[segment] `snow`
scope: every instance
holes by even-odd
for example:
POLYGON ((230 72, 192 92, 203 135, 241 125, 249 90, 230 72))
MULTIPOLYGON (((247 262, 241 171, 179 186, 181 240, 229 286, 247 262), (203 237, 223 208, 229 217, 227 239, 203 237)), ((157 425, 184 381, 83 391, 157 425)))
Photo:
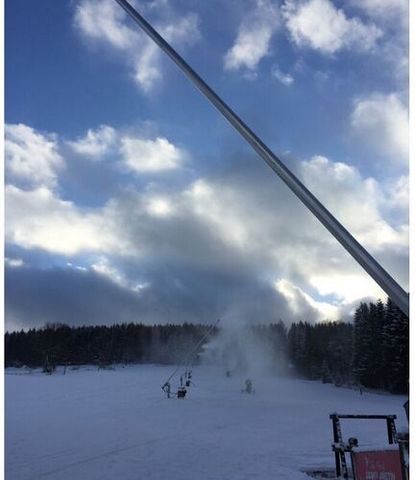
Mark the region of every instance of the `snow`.
MULTIPOLYGON (((98 371, 96 367, 82 367, 78 370, 67 369, 65 376, 62 368, 50 376, 22 369, 6 371, 6 478, 17 480, 47 479, 130 480, 215 480, 270 479, 311 480, 301 470, 334 468, 334 457, 331 450, 332 430, 329 414, 336 412, 347 414, 398 414, 397 429, 407 425, 403 404, 407 397, 382 394, 366 393, 322 383, 295 379, 279 379, 274 377, 252 378, 255 395, 240 394, 245 378, 234 376, 227 378, 224 371, 216 367, 197 367, 193 369, 193 383, 185 399, 166 399, 160 388, 175 368, 165 366, 138 365, 98 371)), ((341 423, 345 442, 351 436, 357 437, 362 448, 386 442, 386 422, 345 420, 341 423)))
MULTIPOLYGON (((399 451, 399 447, 396 443, 395 445, 384 444, 382 445, 377 446, 376 451, 399 451)), ((373 447, 366 446, 368 447, 357 447, 353 448, 353 452, 360 453, 371 452, 374 450, 373 447)))

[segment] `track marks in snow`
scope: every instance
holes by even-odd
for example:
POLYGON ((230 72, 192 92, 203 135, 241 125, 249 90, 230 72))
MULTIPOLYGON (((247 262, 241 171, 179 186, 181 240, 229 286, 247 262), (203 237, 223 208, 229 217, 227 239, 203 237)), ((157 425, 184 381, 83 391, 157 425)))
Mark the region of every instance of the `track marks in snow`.
POLYGON ((147 447, 151 445, 157 445, 161 442, 170 441, 174 440, 177 436, 177 434, 173 434, 162 438, 158 438, 144 442, 140 442, 136 444, 132 445, 128 445, 120 448, 108 450, 98 454, 81 459, 48 471, 39 474, 43 477, 45 477, 70 469, 105 458, 144 447, 147 447))
POLYGON ((335 410, 353 413, 396 413, 403 417, 403 397, 366 395, 317 383, 298 380, 254 378, 255 395, 240 395, 243 378, 226 379, 223 372, 199 366, 194 371, 197 385, 184 400, 166 399, 159 386, 171 371, 171 367, 141 365, 107 372, 81 370, 65 376, 6 376, 6 464, 7 478, 15 480, 71 480, 75 479, 102 480, 170 479, 175 480, 246 480, 257 479, 302 480, 308 478, 299 470, 311 466, 332 465, 330 413, 335 410))

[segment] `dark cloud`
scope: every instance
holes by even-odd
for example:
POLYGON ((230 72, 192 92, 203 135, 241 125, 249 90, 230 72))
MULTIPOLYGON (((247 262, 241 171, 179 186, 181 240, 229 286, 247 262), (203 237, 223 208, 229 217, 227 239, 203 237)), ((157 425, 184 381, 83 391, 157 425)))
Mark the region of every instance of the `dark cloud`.
MULTIPOLYGON (((20 328, 40 327, 48 322, 59 322, 74 325, 96 324, 97 325, 127 322, 158 323, 211 323, 217 318, 230 318, 243 322, 272 322, 281 319, 289 321, 293 318, 284 298, 267 283, 251 277, 221 272, 207 271, 170 264, 157 266, 147 273, 148 287, 142 289, 139 293, 123 288, 104 276, 93 271, 83 271, 72 268, 55 268, 46 270, 24 267, 6 269, 6 317, 7 329, 12 330, 20 328)), ((310 308, 304 308, 302 319, 314 321, 316 313, 310 308)))
MULTIPOLYGON (((7 245, 8 257, 24 260, 23 266, 9 264, 6 279, 6 320, 8 329, 43 325, 47 322, 64 322, 72 325, 95 324, 111 324, 119 322, 168 323, 195 322, 210 323, 217 318, 231 318, 244 322, 292 321, 349 318, 358 296, 377 295, 362 270, 287 188, 265 165, 258 169, 257 159, 244 155, 230 160, 227 169, 186 184, 184 188, 176 185, 167 188, 170 176, 141 188, 139 184, 118 189, 113 182, 111 194, 104 207, 95 209, 93 217, 81 206, 63 207, 59 201, 36 210, 28 200, 14 215, 16 238, 23 238, 30 248, 7 245), (169 206, 165 212, 151 209, 152 202, 161 198, 169 206), (353 290, 356 279, 362 287, 357 294, 353 290), (132 290, 136 284, 146 285, 137 292, 132 290), (59 234, 63 225, 68 235, 59 234)), ((346 201, 332 202, 335 215, 339 213, 364 233, 372 231, 372 227, 381 217, 376 203, 355 171, 322 159, 312 164, 308 179, 329 203, 342 188, 346 201), (349 201, 370 213, 362 225, 361 217, 350 212, 349 201), (329 185, 323 175, 328 169, 332 176, 329 185)), ((379 257, 404 279, 407 275, 407 256, 403 239, 392 237, 395 247, 386 249, 376 236, 368 236, 379 251, 379 257)), ((73 169, 74 189, 80 176, 94 177, 102 167, 111 183, 110 164, 93 163, 82 170, 80 161, 68 168, 67 175, 73 169)), ((301 164, 289 158, 285 161, 301 173, 301 164)), ((95 188, 103 193, 106 179, 95 188)), ((85 178, 84 190, 94 179, 85 178)))
POLYGON ((135 301, 133 293, 124 290, 103 277, 93 272, 85 272, 73 269, 54 268, 50 269, 22 268, 7 268, 5 277, 6 297, 6 324, 9 329, 20 328, 39 327, 48 322, 59 322, 71 325, 98 324, 110 324, 118 321, 133 321, 135 301))

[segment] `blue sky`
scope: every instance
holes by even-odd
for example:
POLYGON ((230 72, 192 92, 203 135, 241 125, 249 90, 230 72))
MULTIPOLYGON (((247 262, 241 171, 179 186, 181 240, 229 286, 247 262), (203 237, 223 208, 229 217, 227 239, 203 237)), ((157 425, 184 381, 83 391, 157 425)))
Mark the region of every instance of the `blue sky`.
MULTIPOLYGON (((6 135, 5 148, 6 186, 6 329, 25 328, 61 321, 72 324, 100 324, 129 321, 168 323, 186 321, 209 322, 218 317, 251 321, 347 319, 359 300, 385 298, 379 287, 365 274, 160 51, 137 28, 113 0, 75 0, 66 2, 7 0, 5 14, 6 135)), ((331 211, 407 290, 408 286, 408 6, 405 0, 376 0, 253 0, 196 2, 188 0, 136 1, 132 2, 241 117, 273 149, 331 211)))

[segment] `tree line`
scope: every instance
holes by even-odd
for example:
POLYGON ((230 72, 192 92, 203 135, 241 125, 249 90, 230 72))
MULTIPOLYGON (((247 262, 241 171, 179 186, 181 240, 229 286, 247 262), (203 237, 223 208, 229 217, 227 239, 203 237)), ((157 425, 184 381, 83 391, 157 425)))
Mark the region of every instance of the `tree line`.
MULTIPOLYGON (((332 382, 338 385, 354 384, 369 388, 378 388, 397 393, 407 393, 409 373, 409 320, 389 299, 385 305, 380 299, 377 303, 362 303, 355 311, 353 323, 331 322, 312 324, 305 322, 293 323, 288 329, 283 322, 251 327, 251 334, 255 337, 256 343, 271 353, 272 359, 279 371, 291 372, 308 379, 320 379, 324 382, 332 382)), ((208 332, 214 337, 219 334, 219 328, 197 324, 169 325, 147 325, 130 323, 110 326, 93 326, 71 327, 60 324, 49 324, 42 328, 5 334, 5 367, 17 367, 25 365, 32 367, 42 366, 46 369, 53 369, 54 365, 75 365, 92 364, 103 366, 119 363, 142 363, 179 364, 185 362, 187 356, 208 332)), ((203 351, 203 342, 195 356, 203 351)))
POLYGON ((379 300, 376 304, 372 303, 368 304, 362 303, 355 312, 354 319, 353 375, 362 385, 372 388, 379 388, 398 393, 409 393, 409 318, 389 299, 385 305, 379 300))
POLYGON ((46 363, 54 365, 84 365, 89 364, 103 366, 122 363, 148 363, 171 364, 184 362, 186 355, 212 327, 204 325, 185 324, 181 325, 158 325, 152 326, 130 323, 107 326, 89 326, 73 327, 63 324, 47 324, 44 328, 9 333, 5 334, 5 357, 6 367, 26 365, 31 367, 42 366, 46 363))

